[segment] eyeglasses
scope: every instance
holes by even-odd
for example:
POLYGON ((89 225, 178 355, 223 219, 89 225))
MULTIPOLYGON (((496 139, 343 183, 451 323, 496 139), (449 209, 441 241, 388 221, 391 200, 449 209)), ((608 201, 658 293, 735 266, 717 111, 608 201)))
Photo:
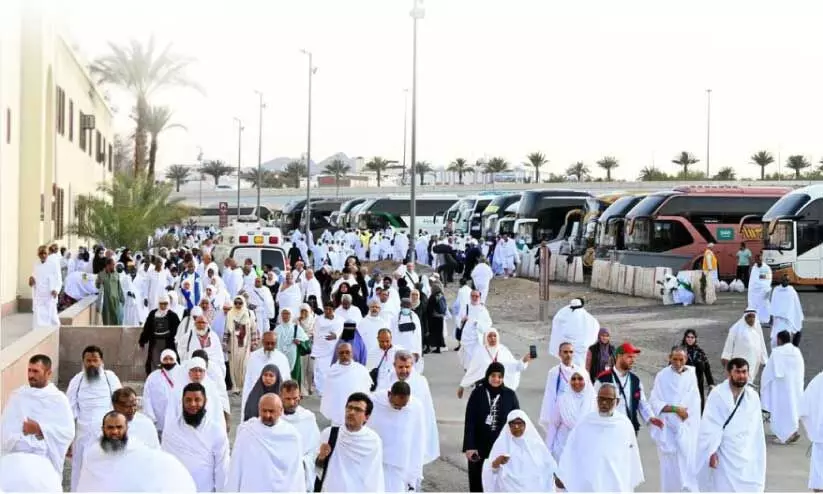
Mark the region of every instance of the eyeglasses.
POLYGON ((347 411, 365 413, 367 409, 353 405, 347 405, 346 408, 347 411))
POLYGON ((602 397, 598 396, 597 399, 598 402, 611 403, 617 400, 617 398, 607 397, 602 397))

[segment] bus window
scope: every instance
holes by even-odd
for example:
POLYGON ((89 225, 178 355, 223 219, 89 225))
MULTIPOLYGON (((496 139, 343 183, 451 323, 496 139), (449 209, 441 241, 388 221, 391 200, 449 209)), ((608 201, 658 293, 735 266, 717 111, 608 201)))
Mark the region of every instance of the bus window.
MULTIPOLYGON (((817 199, 803 209, 801 215, 803 219, 796 222, 797 240, 797 255, 799 256, 820 245, 823 240, 823 199, 817 199)), ((778 226, 783 223, 782 221, 778 226)))
POLYGON ((649 251, 654 252, 663 252, 685 246, 690 245, 693 241, 692 236, 682 223, 677 221, 654 221, 654 233, 649 246, 649 251))

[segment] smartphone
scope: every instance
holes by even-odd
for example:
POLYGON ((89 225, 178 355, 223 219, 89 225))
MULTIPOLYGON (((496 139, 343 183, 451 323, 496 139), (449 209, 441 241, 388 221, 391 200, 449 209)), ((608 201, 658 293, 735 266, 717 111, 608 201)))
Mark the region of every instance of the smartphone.
POLYGON ((537 346, 535 345, 530 345, 529 350, 529 354, 531 359, 536 359, 537 357, 537 346))

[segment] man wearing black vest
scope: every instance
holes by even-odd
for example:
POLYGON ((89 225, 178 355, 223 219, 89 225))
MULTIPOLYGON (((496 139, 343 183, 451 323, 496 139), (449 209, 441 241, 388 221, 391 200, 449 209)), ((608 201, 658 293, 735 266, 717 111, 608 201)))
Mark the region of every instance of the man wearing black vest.
POLYGON ((626 415, 632 423, 636 433, 640 430, 640 422, 637 415, 639 411, 641 417, 646 424, 650 423, 658 427, 664 426, 662 420, 654 416, 654 413, 646 398, 641 381, 637 375, 631 372, 636 356, 641 351, 626 341, 615 349, 615 367, 605 371, 597 376, 596 390, 603 383, 611 383, 616 386, 620 400, 620 404, 616 410, 626 415))

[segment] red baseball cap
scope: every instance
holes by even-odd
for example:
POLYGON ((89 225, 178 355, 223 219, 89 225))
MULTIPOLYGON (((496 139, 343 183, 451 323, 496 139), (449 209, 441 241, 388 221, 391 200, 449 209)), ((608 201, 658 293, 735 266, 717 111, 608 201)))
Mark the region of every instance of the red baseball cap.
POLYGON ((616 354, 638 354, 642 352, 637 348, 628 342, 624 342, 624 343, 617 347, 615 351, 616 354))

